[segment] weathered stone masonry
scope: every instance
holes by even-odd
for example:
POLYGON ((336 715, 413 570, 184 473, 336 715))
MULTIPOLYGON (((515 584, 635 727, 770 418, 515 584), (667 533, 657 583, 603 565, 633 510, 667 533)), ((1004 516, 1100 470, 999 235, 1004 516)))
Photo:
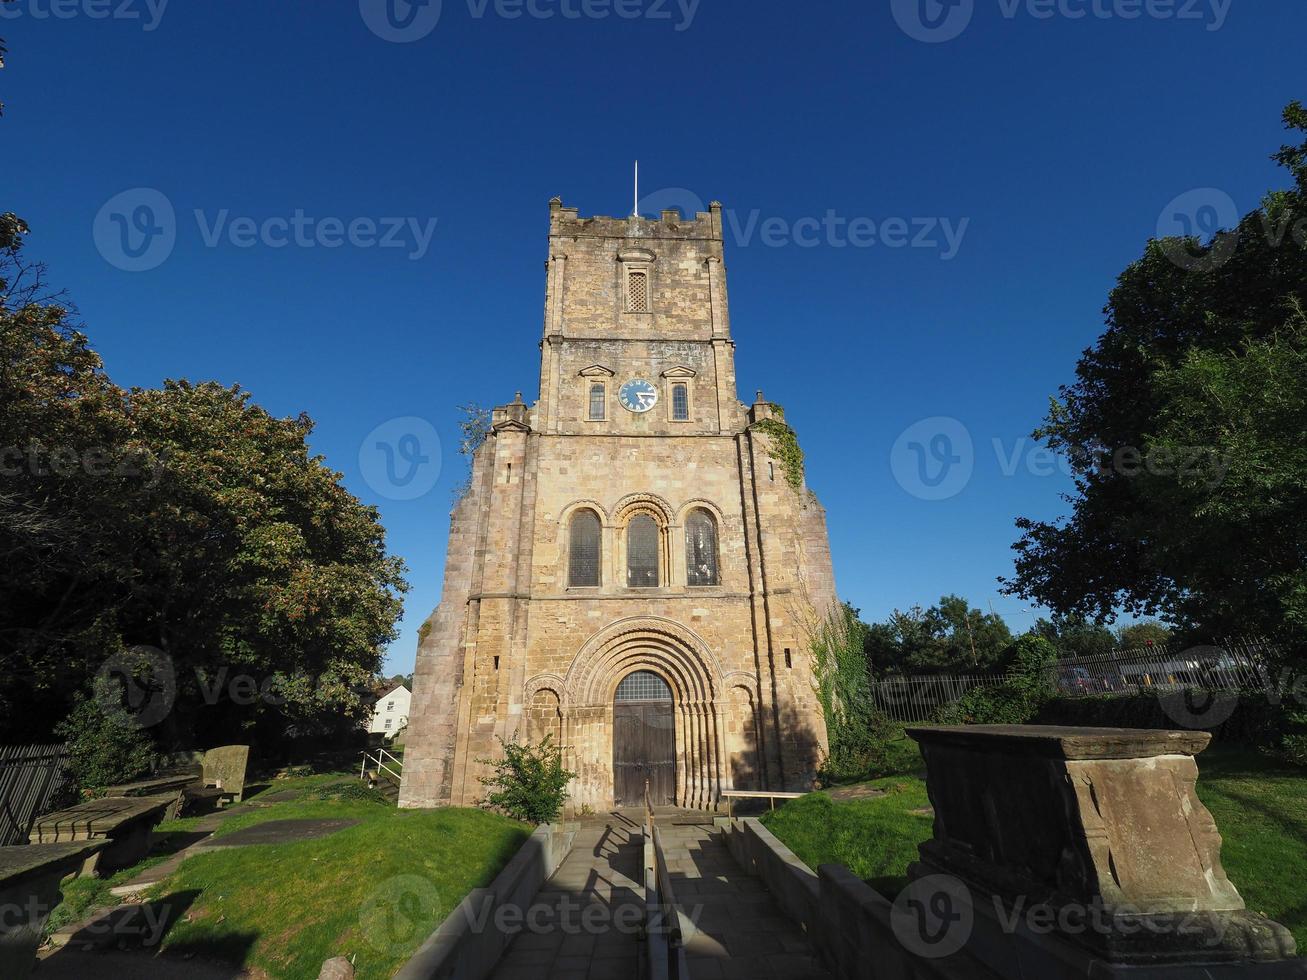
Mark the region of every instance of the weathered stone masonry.
POLYGON ((779 412, 760 395, 750 407, 737 400, 719 204, 687 221, 671 210, 659 219, 584 218, 552 201, 539 401, 497 407, 490 436, 474 456, 471 488, 453 510, 442 599, 425 626, 418 655, 401 805, 469 804, 483 794, 481 760, 499 753, 498 738, 555 736, 577 778, 570 790, 572 808, 614 806, 614 693, 632 671, 653 671, 671 688, 675 731, 675 798, 681 806, 715 808, 722 788, 807 788, 825 744, 824 722, 814 695, 807 651, 807 629, 836 598, 824 512, 808 489, 789 485, 769 435, 755 426, 779 412), (576 586, 569 575, 569 532, 578 512, 599 518, 599 585, 576 586), (657 525, 657 586, 628 588, 628 525, 645 516, 657 525), (717 584, 688 584, 686 522, 706 514, 716 529, 717 584), (619 405, 619 390, 634 378, 648 381, 659 397, 652 410, 633 412, 619 405))

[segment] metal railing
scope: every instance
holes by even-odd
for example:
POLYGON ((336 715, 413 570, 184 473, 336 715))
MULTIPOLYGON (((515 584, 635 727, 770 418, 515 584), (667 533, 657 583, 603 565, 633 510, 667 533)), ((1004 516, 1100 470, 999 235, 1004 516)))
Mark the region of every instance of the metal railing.
POLYGON ((68 752, 64 744, 37 744, 14 746, 0 746, 0 847, 27 843, 29 831, 35 819, 48 810, 66 780, 68 752))
POLYGON ((397 784, 401 782, 403 760, 390 753, 383 748, 378 748, 373 754, 365 750, 361 753, 363 757, 360 770, 360 780, 367 780, 369 772, 369 765, 373 766, 371 772, 379 778, 383 772, 397 784))
POLYGON ((1229 692, 1270 690, 1274 687, 1273 666, 1280 656, 1279 648, 1265 640, 1228 640, 1219 645, 1182 647, 1177 644, 1165 644, 1125 651, 1114 651, 1097 655, 1062 659, 1050 666, 1050 684, 1063 696, 1149 693, 1159 690, 1194 689, 1229 692))
POLYGON ((957 701, 969 691, 979 687, 997 687, 1006 679, 1001 675, 941 675, 893 677, 871 683, 872 694, 876 707, 892 720, 900 722, 918 722, 930 720, 938 710, 957 701))
POLYGON ((645 897, 646 968, 645 975, 649 980, 690 980, 684 943, 687 938, 674 893, 647 780, 644 791, 645 812, 643 826, 643 870, 645 897))
MULTIPOLYGON (((1059 696, 1132 695, 1189 689, 1228 692, 1270 692, 1276 690, 1275 666, 1283 655, 1276 643, 1261 639, 1227 639, 1219 645, 1189 646, 1170 644, 1061 659, 1048 666, 1048 684, 1059 696)), ((871 694, 877 708, 896 722, 925 722, 975 688, 992 688, 1004 684, 1008 678, 1003 674, 977 675, 940 674, 891 677, 871 682, 871 694)))

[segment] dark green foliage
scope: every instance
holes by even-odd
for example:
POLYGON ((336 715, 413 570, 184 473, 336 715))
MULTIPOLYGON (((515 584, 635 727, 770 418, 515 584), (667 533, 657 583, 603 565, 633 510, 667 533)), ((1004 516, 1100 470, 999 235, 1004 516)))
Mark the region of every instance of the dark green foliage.
POLYGON ((802 488, 804 480, 804 454, 798 442, 796 433, 783 419, 783 411, 777 404, 774 408, 780 417, 764 419, 754 424, 752 428, 756 431, 765 433, 770 437, 772 450, 781 464, 782 471, 788 484, 797 492, 802 488))
POLYGON ((0 506, 0 650, 0 739, 44 738, 79 691, 86 692, 109 652, 149 644, 175 670, 176 704, 150 731, 163 749, 250 741, 266 750, 294 738, 347 738, 370 709, 367 696, 401 609, 403 562, 387 554, 377 510, 362 505, 309 447, 311 419, 272 417, 238 387, 168 380, 160 389, 122 389, 109 379, 98 356, 40 284, 40 269, 21 258, 26 227, 10 214, 0 216, 0 447, 9 447, 0 506), (243 674, 255 693, 235 696, 228 682, 243 674))
POLYGON ((561 750, 553 745, 551 736, 547 735, 537 745, 500 740, 504 755, 498 760, 478 760, 492 766, 495 774, 481 778, 481 783, 488 788, 498 787, 481 801, 481 805, 497 810, 514 819, 536 824, 550 823, 557 820, 569 795, 566 786, 577 775, 563 768, 561 750))
MULTIPOLYGON (((1134 615, 1155 615, 1208 637, 1252 633, 1307 640, 1307 453, 1301 437, 1307 422, 1307 327, 1301 307, 1307 291, 1307 141, 1284 146, 1275 157, 1294 178, 1290 188, 1273 192, 1231 232, 1204 244, 1190 238, 1148 242, 1142 257, 1121 274, 1106 308, 1107 330, 1078 362, 1076 383, 1062 390, 1037 435, 1069 458, 1077 475, 1072 514, 1064 521, 1018 520, 1016 573, 1004 589, 1070 615, 1108 622, 1120 608, 1134 615)), ((1284 122, 1300 141, 1307 128, 1307 113, 1296 101, 1285 110, 1284 122)))
POLYGON ((1030 631, 1051 643, 1059 656, 1064 658, 1093 656, 1111 653, 1119 647, 1117 637, 1106 627, 1087 620, 1084 616, 1076 614, 1054 614, 1051 619, 1039 618, 1030 631))
POLYGON ((95 696, 77 695, 70 713, 55 729, 56 734, 66 742, 69 750, 69 772, 78 788, 88 791, 131 781, 150 773, 154 760, 154 745, 148 735, 132 721, 119 702, 119 689, 106 679, 97 682, 95 696))
POLYGON ((944 595, 935 606, 924 609, 917 605, 905 612, 896 610, 886 622, 865 627, 865 656, 876 677, 941 673, 976 673, 1004 669, 1008 663, 1012 637, 1007 625, 999 616, 972 608, 964 598, 954 595, 944 595))
POLYGON ((945 724, 1025 724, 1030 722, 1054 691, 1050 669, 1058 653, 1047 639, 1027 633, 1018 639, 1013 646, 1011 667, 1002 684, 988 688, 974 688, 962 698, 941 711, 939 721, 945 724))
POLYGON ((1122 627, 1117 630, 1117 644, 1119 649, 1125 651, 1141 649, 1152 646, 1162 646, 1172 641, 1176 635, 1167 626, 1155 621, 1145 621, 1122 627))
POLYGON ((811 628, 809 640, 817 696, 822 708, 827 730, 828 754, 821 762, 818 775, 824 785, 848 782, 897 771, 905 758, 915 755, 915 745, 907 741, 901 728, 876 708, 871 692, 865 650, 867 629, 851 606, 843 603, 811 628))

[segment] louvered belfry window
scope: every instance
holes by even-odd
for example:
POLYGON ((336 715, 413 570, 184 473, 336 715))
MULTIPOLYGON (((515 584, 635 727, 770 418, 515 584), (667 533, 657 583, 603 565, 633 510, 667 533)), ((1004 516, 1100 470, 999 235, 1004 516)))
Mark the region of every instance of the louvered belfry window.
POLYGON ((573 587, 599 586, 600 582, 600 551, 601 529, 599 518, 593 511, 581 510, 572 517, 570 529, 569 564, 569 585, 573 587))
POLYGON ((588 416, 590 420, 604 420, 606 415, 605 386, 601 383, 591 383, 589 397, 589 412, 588 416))
POLYGON ((656 587, 659 583, 659 529, 655 520, 647 514, 639 514, 630 521, 627 531, 627 549, 628 587, 656 587))
POLYGON ((649 302, 648 273, 641 271, 633 271, 628 274, 628 311, 635 313, 650 313, 649 302))
POLYGON ((686 522, 686 542, 687 584, 693 586, 710 586, 719 584, 717 550, 717 530, 715 518, 707 511, 700 509, 692 512, 686 522))

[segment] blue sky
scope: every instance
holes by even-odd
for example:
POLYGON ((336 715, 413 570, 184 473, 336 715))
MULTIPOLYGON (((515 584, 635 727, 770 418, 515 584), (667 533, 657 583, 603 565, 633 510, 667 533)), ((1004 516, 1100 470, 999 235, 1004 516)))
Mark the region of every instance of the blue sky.
POLYGON ((1267 156, 1281 143, 1280 108, 1307 93, 1301 57, 1307 7, 1295 0, 961 0, 950 8, 919 0, 790 4, 717 0, 453 0, 411 9, 402 1, 222 0, 18 0, 0 25, 12 51, 0 81, 4 200, 33 225, 29 248, 76 297, 92 338, 117 382, 152 386, 171 376, 242 383, 274 414, 309 413, 318 423, 312 442, 359 497, 380 507, 392 549, 408 561, 413 589, 390 669, 411 669, 417 627, 438 598, 452 487, 461 479, 456 405, 535 397, 549 198, 556 194, 588 215, 630 211, 632 159, 640 158, 646 206, 721 199, 730 211, 727 251, 740 392, 783 402, 809 456, 808 479, 827 507, 840 592, 872 618, 955 591, 1025 627, 1033 614, 995 585, 1010 570, 1015 517, 1061 514, 1068 481, 1023 441, 1102 327, 1101 309, 1115 277, 1161 226, 1252 208, 1267 188, 1285 183, 1267 156), (397 489, 360 449, 376 427, 407 417, 427 420, 440 441, 405 422, 436 479, 397 489), (951 475, 943 499, 913 479, 917 456, 948 434, 947 456, 966 459, 960 425, 973 445, 969 479, 951 475), (163 230, 139 257, 121 248, 139 228, 163 230))

